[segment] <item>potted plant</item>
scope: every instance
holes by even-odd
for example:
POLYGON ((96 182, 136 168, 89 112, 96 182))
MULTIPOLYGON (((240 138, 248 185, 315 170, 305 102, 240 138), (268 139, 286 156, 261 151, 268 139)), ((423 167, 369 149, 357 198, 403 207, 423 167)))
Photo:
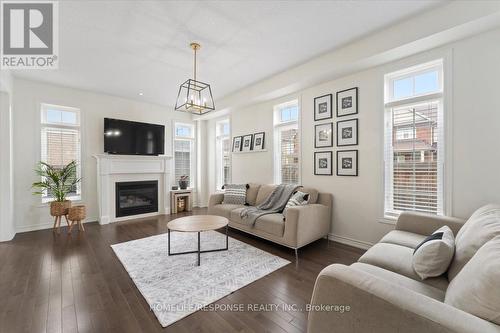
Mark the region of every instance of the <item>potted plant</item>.
POLYGON ((35 170, 36 174, 41 178, 41 181, 32 183, 32 188, 36 190, 32 194, 39 195, 44 195, 48 194, 54 197, 54 201, 50 202, 50 211, 51 215, 56 217, 66 215, 71 205, 71 201, 66 198, 67 196, 82 179, 77 178, 77 163, 73 161, 61 168, 55 167, 44 162, 39 162, 35 170))
POLYGON ((183 190, 187 189, 189 182, 189 177, 190 176, 184 175, 182 176, 181 176, 178 182, 179 183, 179 187, 182 191, 183 190))

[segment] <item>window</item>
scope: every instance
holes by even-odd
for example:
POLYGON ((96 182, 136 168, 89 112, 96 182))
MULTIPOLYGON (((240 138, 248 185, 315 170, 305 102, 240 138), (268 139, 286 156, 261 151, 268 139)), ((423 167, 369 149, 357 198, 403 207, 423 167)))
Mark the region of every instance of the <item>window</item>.
POLYGON ((443 88, 442 79, 443 75, 442 60, 385 75, 385 82, 386 91, 385 114, 385 217, 396 217, 401 211, 418 211, 440 215, 444 215, 444 194, 443 190, 444 168, 443 88))
MULTIPOLYGON (((41 160, 56 168, 61 168, 73 161, 77 161, 77 178, 81 178, 81 156, 80 127, 80 111, 75 108, 45 104, 41 104, 41 160)), ((71 191, 68 196, 70 200, 81 200, 81 187, 79 183, 71 191)), ((42 197, 42 202, 48 202, 54 199, 52 194, 47 192, 42 197)))
POLYGON ((299 184, 300 180, 300 149, 299 126, 299 111, 298 100, 294 100, 289 102, 274 106, 274 118, 275 158, 275 173, 274 177, 277 184, 299 184))
POLYGON ((191 124, 179 123, 175 123, 174 136, 174 154, 175 182, 177 183, 182 176, 189 176, 189 182, 188 186, 192 187, 194 183, 193 181, 194 171, 194 161, 195 151, 194 153, 195 141, 194 126, 191 124))
POLYGON ((220 190, 223 185, 231 182, 231 158, 230 153, 231 149, 230 134, 230 126, 229 119, 225 119, 220 121, 216 123, 216 168, 217 172, 216 177, 216 190, 220 190))

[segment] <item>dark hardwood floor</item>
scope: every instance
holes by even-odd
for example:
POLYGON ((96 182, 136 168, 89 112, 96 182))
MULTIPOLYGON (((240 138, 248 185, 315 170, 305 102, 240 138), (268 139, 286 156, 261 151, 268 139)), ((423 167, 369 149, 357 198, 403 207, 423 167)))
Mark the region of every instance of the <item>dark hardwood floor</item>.
MULTIPOLYGON (((73 232, 71 236, 63 229, 60 235, 54 234, 51 229, 19 234, 12 241, 0 243, 0 333, 20 332, 246 332, 306 332, 307 313, 293 310, 268 312, 264 311, 232 312, 226 311, 199 311, 163 329, 110 247, 113 244, 146 237, 166 232, 166 222, 183 214, 128 221, 101 226, 97 223, 85 224, 86 233, 73 232)), ((315 279, 322 268, 332 263, 349 264, 356 261, 364 251, 336 243, 320 240, 299 250, 299 261, 296 265, 293 250, 230 229, 230 236, 291 261, 292 263, 218 301, 219 305, 236 303, 264 305, 268 304, 295 305, 300 308, 310 301, 315 279)), ((197 208, 193 214, 204 214, 206 210, 197 208)))

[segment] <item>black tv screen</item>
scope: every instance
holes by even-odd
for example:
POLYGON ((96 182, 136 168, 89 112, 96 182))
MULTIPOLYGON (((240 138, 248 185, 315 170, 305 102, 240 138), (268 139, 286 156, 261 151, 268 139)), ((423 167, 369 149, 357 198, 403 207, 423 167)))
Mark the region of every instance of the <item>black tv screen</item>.
POLYGON ((136 155, 159 155, 164 154, 165 127, 160 125, 129 121, 116 119, 104 118, 104 151, 111 154, 136 155))

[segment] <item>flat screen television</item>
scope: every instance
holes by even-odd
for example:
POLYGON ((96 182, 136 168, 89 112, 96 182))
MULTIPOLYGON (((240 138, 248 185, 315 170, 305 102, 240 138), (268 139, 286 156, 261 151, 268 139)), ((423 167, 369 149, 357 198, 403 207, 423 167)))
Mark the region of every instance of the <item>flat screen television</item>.
POLYGON ((150 124, 116 119, 104 118, 104 151, 111 154, 134 155, 159 155, 164 154, 165 128, 163 125, 150 124))

